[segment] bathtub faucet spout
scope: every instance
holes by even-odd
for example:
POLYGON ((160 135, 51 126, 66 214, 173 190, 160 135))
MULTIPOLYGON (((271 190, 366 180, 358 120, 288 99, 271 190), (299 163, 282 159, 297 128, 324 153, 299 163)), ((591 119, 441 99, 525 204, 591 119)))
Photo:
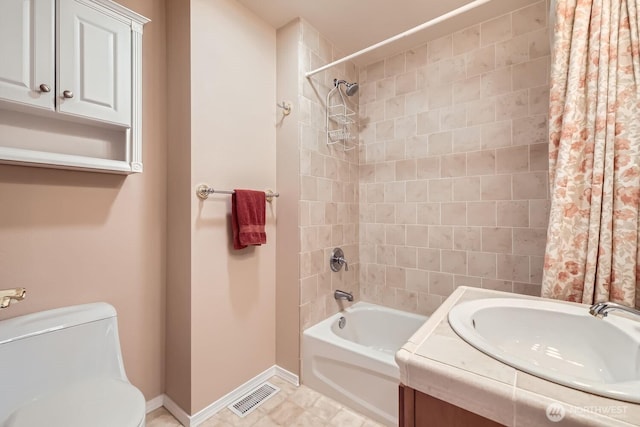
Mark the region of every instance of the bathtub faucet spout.
POLYGON ((340 290, 336 290, 334 293, 334 298, 337 300, 346 300, 350 302, 354 301, 353 300, 353 296, 351 293, 340 290))

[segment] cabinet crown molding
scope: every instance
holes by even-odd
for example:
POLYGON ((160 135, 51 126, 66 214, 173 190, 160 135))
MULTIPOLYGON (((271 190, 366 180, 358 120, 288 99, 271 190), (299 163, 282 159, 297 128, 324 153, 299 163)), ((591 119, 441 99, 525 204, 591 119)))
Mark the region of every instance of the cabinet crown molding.
POLYGON ((84 4, 88 6, 100 5, 107 10, 114 12, 117 16, 121 17, 125 17, 129 19, 133 22, 143 26, 152 20, 131 10, 111 0, 75 0, 76 2, 84 4))

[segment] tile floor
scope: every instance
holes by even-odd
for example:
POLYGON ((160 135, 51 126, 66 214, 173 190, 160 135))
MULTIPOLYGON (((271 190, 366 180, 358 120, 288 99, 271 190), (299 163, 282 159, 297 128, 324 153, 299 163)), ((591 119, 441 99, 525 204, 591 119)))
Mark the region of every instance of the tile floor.
MULTIPOLYGON (((273 377, 268 381, 281 388, 280 392, 263 403, 260 407, 244 418, 239 417, 226 408, 204 422, 201 427, 225 427, 236 426, 247 427, 251 426, 262 427, 282 426, 291 427, 383 427, 377 423, 316 392, 305 386, 296 387, 277 377, 273 377)), ((148 414, 146 423, 146 427, 181 427, 180 423, 168 412, 163 407, 148 414)))

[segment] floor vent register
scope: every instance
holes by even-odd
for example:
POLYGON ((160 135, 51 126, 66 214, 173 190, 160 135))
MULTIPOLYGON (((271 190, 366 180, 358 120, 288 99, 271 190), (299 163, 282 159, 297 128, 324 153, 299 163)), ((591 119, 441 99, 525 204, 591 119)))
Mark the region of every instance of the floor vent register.
POLYGON ((265 382, 254 390, 240 398, 228 406, 228 407, 232 412, 241 417, 245 417, 256 409, 267 400, 275 395, 281 389, 268 382, 265 382))

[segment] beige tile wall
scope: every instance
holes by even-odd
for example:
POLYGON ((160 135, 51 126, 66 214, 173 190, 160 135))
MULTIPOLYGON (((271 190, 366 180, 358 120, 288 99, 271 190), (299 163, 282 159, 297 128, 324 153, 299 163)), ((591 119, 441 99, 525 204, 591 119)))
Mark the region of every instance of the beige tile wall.
MULTIPOLYGON (((340 144, 327 146, 327 135, 325 131, 325 98, 333 86, 333 78, 356 81, 358 73, 354 63, 343 64, 316 75, 309 81, 303 74, 343 56, 333 45, 305 21, 301 20, 301 37, 299 45, 300 67, 300 89, 299 104, 301 115, 299 123, 300 177, 299 220, 300 242, 299 264, 300 274, 300 321, 302 330, 339 311, 341 306, 333 297, 333 290, 340 289, 353 293, 359 299, 359 268, 358 198, 359 161, 357 148, 346 152, 340 144), (334 247, 341 247, 349 264, 349 271, 332 272, 329 268, 330 253, 334 247)), ((358 112, 358 97, 348 98, 349 108, 358 112)), ((357 147, 359 129, 355 126, 350 129, 355 138, 353 145, 357 147)), ((330 104, 338 100, 332 97, 330 104)))
POLYGON ((549 51, 546 3, 541 2, 473 26, 369 65, 360 69, 360 263, 361 299, 416 312, 430 313, 458 286, 462 285, 539 295, 548 214, 547 155, 547 122, 549 51))

